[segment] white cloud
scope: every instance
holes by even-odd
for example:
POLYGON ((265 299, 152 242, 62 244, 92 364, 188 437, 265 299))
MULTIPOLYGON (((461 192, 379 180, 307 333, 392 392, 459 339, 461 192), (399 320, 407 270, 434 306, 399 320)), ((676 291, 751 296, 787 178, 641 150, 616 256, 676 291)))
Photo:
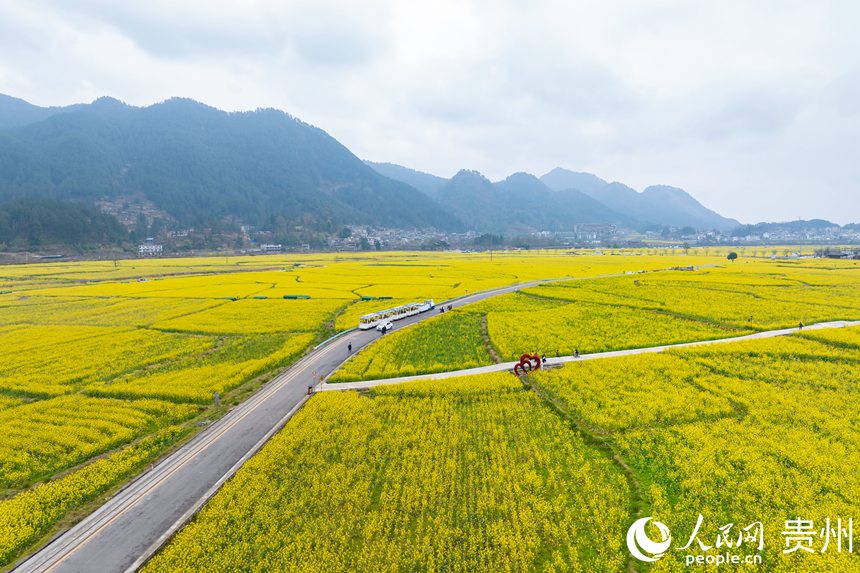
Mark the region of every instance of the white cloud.
POLYGON ((707 205, 744 221, 823 216, 837 221, 860 220, 858 142, 860 135, 860 36, 855 33, 860 4, 850 1, 813 2, 786 0, 704 2, 668 0, 502 2, 442 0, 430 3, 330 0, 221 2, 155 0, 138 2, 35 0, 31 2, 0 2, 0 91, 43 105, 73 103, 107 94, 140 106, 176 95, 191 97, 224 109, 281 108, 332 133, 361 157, 395 162, 447 176, 464 167, 479 169, 495 180, 520 169, 540 174, 556 165, 585 170, 641 188, 654 182, 684 186, 707 205))

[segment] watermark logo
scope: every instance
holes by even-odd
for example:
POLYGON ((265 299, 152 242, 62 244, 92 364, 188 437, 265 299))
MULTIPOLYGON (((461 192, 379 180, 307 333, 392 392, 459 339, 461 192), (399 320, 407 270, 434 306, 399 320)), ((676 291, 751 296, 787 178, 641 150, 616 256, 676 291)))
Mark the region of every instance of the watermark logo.
POLYGON ((663 523, 656 521, 652 521, 661 534, 661 540, 657 541, 651 540, 646 531, 646 525, 653 519, 650 517, 645 517, 635 521, 628 530, 627 535, 627 546, 632 556, 641 561, 646 562, 653 562, 659 560, 666 552, 670 548, 672 539, 669 528, 663 523))
MULTIPOLYGON (((675 551, 686 552, 681 555, 685 565, 762 565, 765 542, 765 527, 763 521, 755 521, 742 527, 732 522, 721 525, 715 530, 710 526, 705 526, 705 517, 699 513, 688 539, 684 545, 674 547, 675 551)), ((786 520, 782 534, 784 538, 783 554, 854 553, 854 537, 853 518, 825 518, 822 526, 811 519, 797 518, 786 520)), ((667 555, 671 547, 672 539, 669 527, 649 516, 635 520, 628 530, 626 538, 627 546, 632 557, 643 562, 655 562, 667 555), (655 530, 661 535, 659 540, 652 539, 647 532, 656 535, 655 530), (648 528, 650 522, 653 526, 648 528)))

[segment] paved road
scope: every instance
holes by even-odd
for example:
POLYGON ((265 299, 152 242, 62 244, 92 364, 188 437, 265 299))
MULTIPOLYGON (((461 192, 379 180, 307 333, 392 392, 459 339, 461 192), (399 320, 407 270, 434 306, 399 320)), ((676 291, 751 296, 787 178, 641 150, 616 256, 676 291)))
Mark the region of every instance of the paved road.
MULTIPOLYGON (((667 345, 622 350, 588 354, 583 354, 578 357, 568 356, 547 358, 547 365, 555 365, 578 361, 608 358, 639 354, 662 352, 666 350, 697 346, 717 344, 782 336, 797 332, 801 329, 793 328, 764 331, 742 336, 667 345)), ((518 362, 507 362, 480 367, 437 373, 385 379, 339 383, 326 383, 319 390, 326 391, 359 390, 381 385, 396 384, 415 380, 428 379, 441 379, 504 371, 512 371, 514 366, 518 362)), ((813 324, 804 327, 802 331, 856 326, 860 326, 860 321, 836 321, 813 324)))
MULTIPOLYGON (((318 348, 291 367, 288 371, 269 382, 259 391, 150 470, 131 483, 89 516, 21 563, 14 571, 20 573, 53 571, 59 573, 110 573, 134 570, 201 506, 235 471, 273 435, 306 400, 307 387, 335 370, 347 358, 347 344, 352 343, 354 351, 381 337, 374 331, 353 331, 332 340, 318 348)), ((532 281, 467 296, 450 302, 457 307, 538 284, 545 281, 532 281)), ((436 310, 397 321, 395 329, 438 315, 436 310)))

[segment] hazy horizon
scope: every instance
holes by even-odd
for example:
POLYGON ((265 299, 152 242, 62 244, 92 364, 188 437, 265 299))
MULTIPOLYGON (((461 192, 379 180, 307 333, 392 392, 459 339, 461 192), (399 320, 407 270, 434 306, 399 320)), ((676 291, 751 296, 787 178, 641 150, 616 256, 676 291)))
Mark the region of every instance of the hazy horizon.
POLYGON ((238 6, 215 2, 117 4, 93 0, 68 5, 54 0, 0 5, 0 92, 43 106, 66 105, 109 95, 133 105, 148 105, 173 97, 188 97, 227 111, 275 107, 327 131, 362 159, 394 163, 447 178, 466 167, 497 181, 518 170, 540 175, 557 166, 623 182, 639 190, 657 183, 683 187, 710 209, 745 222, 824 218, 841 224, 860 221, 858 141, 860 132, 860 39, 854 32, 860 5, 848 2, 782 2, 702 4, 671 1, 525 5, 520 3, 444 2, 422 7, 393 2, 251 2, 238 6))

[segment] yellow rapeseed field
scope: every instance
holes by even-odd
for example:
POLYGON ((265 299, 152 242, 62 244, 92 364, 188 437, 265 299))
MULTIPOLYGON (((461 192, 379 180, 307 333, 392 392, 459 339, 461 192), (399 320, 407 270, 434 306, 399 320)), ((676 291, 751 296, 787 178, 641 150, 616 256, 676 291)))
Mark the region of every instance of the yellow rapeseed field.
POLYGON ((860 319, 860 268, 855 262, 789 261, 741 263, 688 271, 669 271, 547 283, 475 304, 387 336, 384 340, 353 357, 331 378, 331 382, 384 378, 473 367, 492 363, 494 354, 503 361, 517 360, 524 352, 550 356, 597 352, 732 337, 759 331, 827 321, 860 319))
MULTIPOLYGON (((640 484, 645 514, 671 526, 683 545, 694 529, 699 514, 704 516, 700 539, 713 548, 719 527, 732 522, 736 529, 760 521, 766 530, 763 565, 752 569, 782 572, 857 572, 859 556, 848 552, 846 539, 841 554, 819 534, 828 520, 856 518, 860 502, 857 469, 860 465, 860 432, 855 422, 860 414, 857 391, 860 386, 860 327, 787 337, 676 351, 666 354, 637 356, 577 363, 531 376, 536 386, 589 431, 604 437, 633 469, 640 484), (784 553, 786 521, 799 518, 814 521, 814 552, 784 553)), ((687 571, 683 552, 673 551, 649 571, 687 571)))
POLYGON ((621 551, 629 494, 626 478, 603 453, 587 445, 576 431, 509 374, 496 374, 476 381, 452 379, 435 383, 414 383, 377 390, 367 397, 352 393, 327 393, 316 396, 257 456, 247 463, 198 516, 144 571, 148 572, 235 571, 238 563, 246 571, 346 572, 361 571, 620 571, 625 560, 621 551))
MULTIPOLYGON (((238 562, 247 571, 576 571, 600 573, 629 570, 625 538, 627 527, 640 516, 651 516, 671 527, 674 548, 647 571, 686 572, 685 556, 724 553, 714 542, 726 530, 730 552, 762 556, 762 566, 736 569, 775 572, 857 572, 858 556, 820 532, 830 520, 855 518, 860 502, 857 469, 860 465, 857 389, 860 384, 860 327, 611 359, 583 361, 530 375, 526 386, 509 373, 381 386, 364 395, 350 391, 319 394, 223 488, 195 519, 143 569, 148 573, 167 571, 230 571, 238 562), (785 522, 799 518, 814 521, 813 552, 786 553, 785 522), (738 530, 759 521, 764 531, 764 544, 735 545, 738 530), (703 521, 692 550, 679 551, 694 531, 699 514, 703 521)), ((726 570, 713 565, 696 567, 706 571, 726 570)))
MULTIPOLYGON (((229 404, 260 379, 289 364, 329 335, 354 327, 362 314, 416 300, 441 301, 492 288, 543 279, 586 279, 548 284, 458 310, 391 336, 355 356, 335 377, 340 379, 375 378, 487 364, 496 356, 507 361, 523 352, 569 353, 722 337, 794 323, 858 317, 858 265, 839 261, 742 259, 730 264, 724 259, 728 249, 692 250, 650 249, 607 252, 369 253, 49 263, 0 267, 0 428, 7 438, 0 450, 0 565, 8 564, 71 512, 122 482, 197 427, 196 422, 219 415, 212 402, 215 391, 229 404), (693 265, 696 271, 642 272, 693 265)), ((400 539, 418 546, 429 569, 450 549, 459 566, 496 567, 510 561, 510 571, 527 562, 562 571, 597 562, 593 547, 582 545, 582 532, 569 518, 571 504, 583 501, 549 487, 548 474, 582 483, 614 483, 620 497, 626 487, 611 464, 603 473, 600 456, 575 440, 557 437, 571 433, 546 411, 534 415, 535 399, 495 383, 462 402, 459 385, 440 401, 428 394, 428 420, 442 420, 462 405, 475 420, 473 426, 453 427, 435 456, 463 443, 463 432, 492 446, 496 435, 524 441, 533 462, 521 459, 512 445, 494 445, 514 469, 499 475, 521 477, 537 497, 511 515, 498 515, 497 506, 471 506, 438 522, 415 521, 400 539), (455 517, 484 522, 483 537, 471 539, 469 549, 434 548, 430 527, 454 529, 455 517), (599 475, 577 473, 541 457, 546 447, 581 461, 599 475), (540 532, 503 533, 531 518, 540 532), (553 433, 532 431, 531 422, 554 428, 553 433), (569 545, 547 541, 549 528, 569 545), (492 430, 482 430, 481 420, 494 420, 492 430), (561 519, 558 525, 545 525, 548 515, 561 519)), ((395 405, 409 396, 378 391, 371 397, 332 397, 332 407, 368 409, 372 404, 391 403, 391 410, 364 410, 364 420, 396 418, 395 426, 419 423, 395 405)), ((736 403, 685 394, 693 412, 722 417, 736 403)), ((612 504, 600 526, 613 541, 623 514, 612 504)), ((752 357, 735 366, 739 376, 751 377, 766 363, 752 357)), ((852 348, 852 340, 818 340, 812 332, 806 342, 828 348, 852 348)), ((806 365, 790 361, 774 377, 805 371, 806 365)), ((702 353, 695 365, 716 372, 715 357, 702 353)), ((480 471, 500 471, 501 460, 490 457, 480 471)), ((362 559, 381 558, 377 552, 362 557, 345 551, 343 559, 362 559)), ((616 564, 618 541, 604 557, 616 564)), ((505 505, 519 489, 498 493, 505 505)), ((466 539, 468 528, 461 527, 454 539, 466 539)), ((384 527, 386 517, 380 516, 372 527, 384 527)), ((403 441, 401 451, 418 446, 403 441)), ((668 400, 672 385, 662 389, 668 400)))
MULTIPOLYGON (((212 410, 215 391, 226 401, 251 381, 293 362, 311 346, 335 332, 356 326, 359 315, 403 302, 433 298, 438 301, 497 286, 541 278, 599 275, 699 261, 720 262, 714 257, 650 256, 620 257, 514 252, 485 254, 411 253, 281 255, 277 256, 48 263, 0 266, 0 428, 7 437, 0 451, 0 477, 7 506, 26 513, 51 490, 38 483, 62 475, 67 488, 84 482, 98 466, 98 487, 84 488, 39 517, 38 527, 22 527, 14 536, 2 539, 1 566, 51 529, 54 522, 133 472, 121 453, 168 427, 196 428, 195 422, 218 414, 212 410)), ((152 456, 169 447, 181 433, 170 433, 157 441, 152 456)), ((12 528, 7 522, 0 532, 5 537, 12 528)))

